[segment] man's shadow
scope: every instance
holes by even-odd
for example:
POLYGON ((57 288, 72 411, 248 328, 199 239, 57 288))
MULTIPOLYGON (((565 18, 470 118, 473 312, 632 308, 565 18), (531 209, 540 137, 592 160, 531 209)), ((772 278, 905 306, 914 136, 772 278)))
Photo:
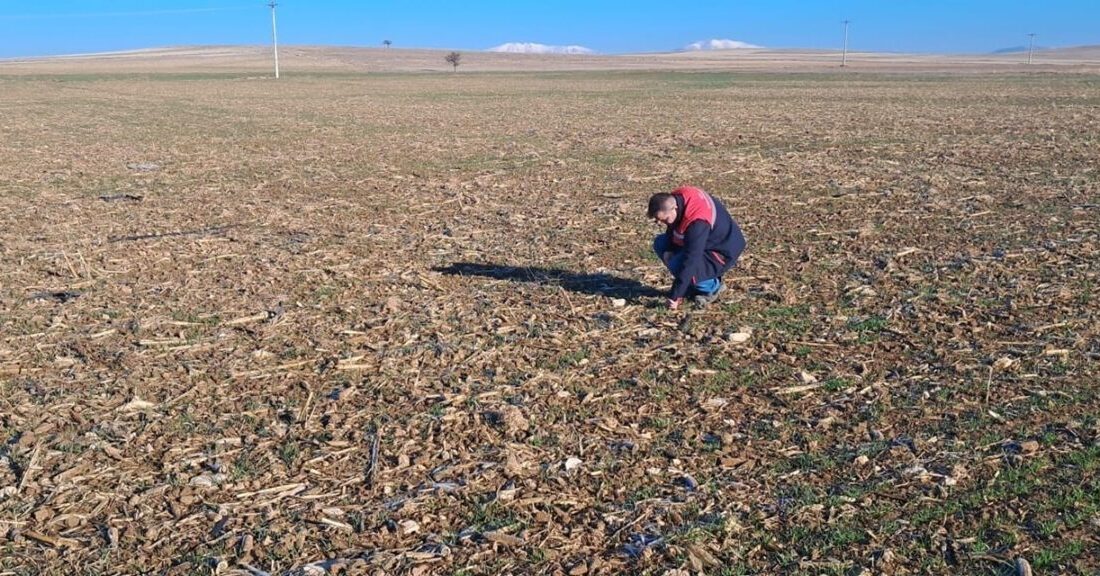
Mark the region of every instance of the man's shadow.
POLYGON ((626 299, 633 301, 640 297, 663 295, 661 291, 633 280, 602 273, 596 274, 581 274, 559 269, 537 267, 511 266, 462 262, 443 267, 433 267, 434 271, 449 275, 468 276, 480 276, 517 282, 527 282, 550 286, 559 286, 567 290, 578 293, 626 299))

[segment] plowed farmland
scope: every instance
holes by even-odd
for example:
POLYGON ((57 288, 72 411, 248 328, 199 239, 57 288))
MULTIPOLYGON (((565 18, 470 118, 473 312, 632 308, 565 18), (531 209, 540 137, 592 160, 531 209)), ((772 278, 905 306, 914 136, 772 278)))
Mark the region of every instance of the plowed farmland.
POLYGON ((226 74, 19 75, 0 78, 0 574, 1027 574, 1097 574, 1100 548, 1100 79, 1073 74, 810 74, 631 72, 463 73, 301 74, 275 80, 226 74), (669 312, 661 295, 671 281, 649 247, 659 229, 645 219, 646 199, 685 182, 700 186, 724 200, 750 243, 718 303, 669 312))

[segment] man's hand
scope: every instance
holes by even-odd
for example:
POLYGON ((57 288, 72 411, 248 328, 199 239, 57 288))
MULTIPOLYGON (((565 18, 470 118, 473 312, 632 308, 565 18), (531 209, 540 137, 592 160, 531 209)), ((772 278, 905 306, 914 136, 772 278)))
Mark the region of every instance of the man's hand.
POLYGON ((667 251, 662 254, 661 259, 666 265, 668 264, 670 260, 675 254, 673 251, 667 251))
POLYGON ((680 304, 681 300, 679 299, 668 299, 667 301, 669 309, 672 310, 676 310, 680 304))

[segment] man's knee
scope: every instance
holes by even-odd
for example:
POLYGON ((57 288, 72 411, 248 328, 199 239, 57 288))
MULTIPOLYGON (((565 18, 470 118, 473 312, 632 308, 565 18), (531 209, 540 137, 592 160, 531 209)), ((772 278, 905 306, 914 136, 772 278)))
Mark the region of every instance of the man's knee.
POLYGON ((656 236, 653 242, 653 249, 659 258, 668 250, 669 244, 668 236, 667 233, 656 236))

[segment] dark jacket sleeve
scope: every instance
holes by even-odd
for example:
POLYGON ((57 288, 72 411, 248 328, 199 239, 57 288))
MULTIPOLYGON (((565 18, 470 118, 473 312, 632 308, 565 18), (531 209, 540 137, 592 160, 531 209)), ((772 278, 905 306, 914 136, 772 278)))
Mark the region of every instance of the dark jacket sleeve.
POLYGON ((683 265, 673 284, 670 296, 671 300, 678 300, 687 295, 688 291, 697 280, 702 280, 706 270, 705 257, 705 250, 711 227, 704 221, 696 221, 689 226, 684 235, 684 245, 682 252, 684 256, 683 265))

